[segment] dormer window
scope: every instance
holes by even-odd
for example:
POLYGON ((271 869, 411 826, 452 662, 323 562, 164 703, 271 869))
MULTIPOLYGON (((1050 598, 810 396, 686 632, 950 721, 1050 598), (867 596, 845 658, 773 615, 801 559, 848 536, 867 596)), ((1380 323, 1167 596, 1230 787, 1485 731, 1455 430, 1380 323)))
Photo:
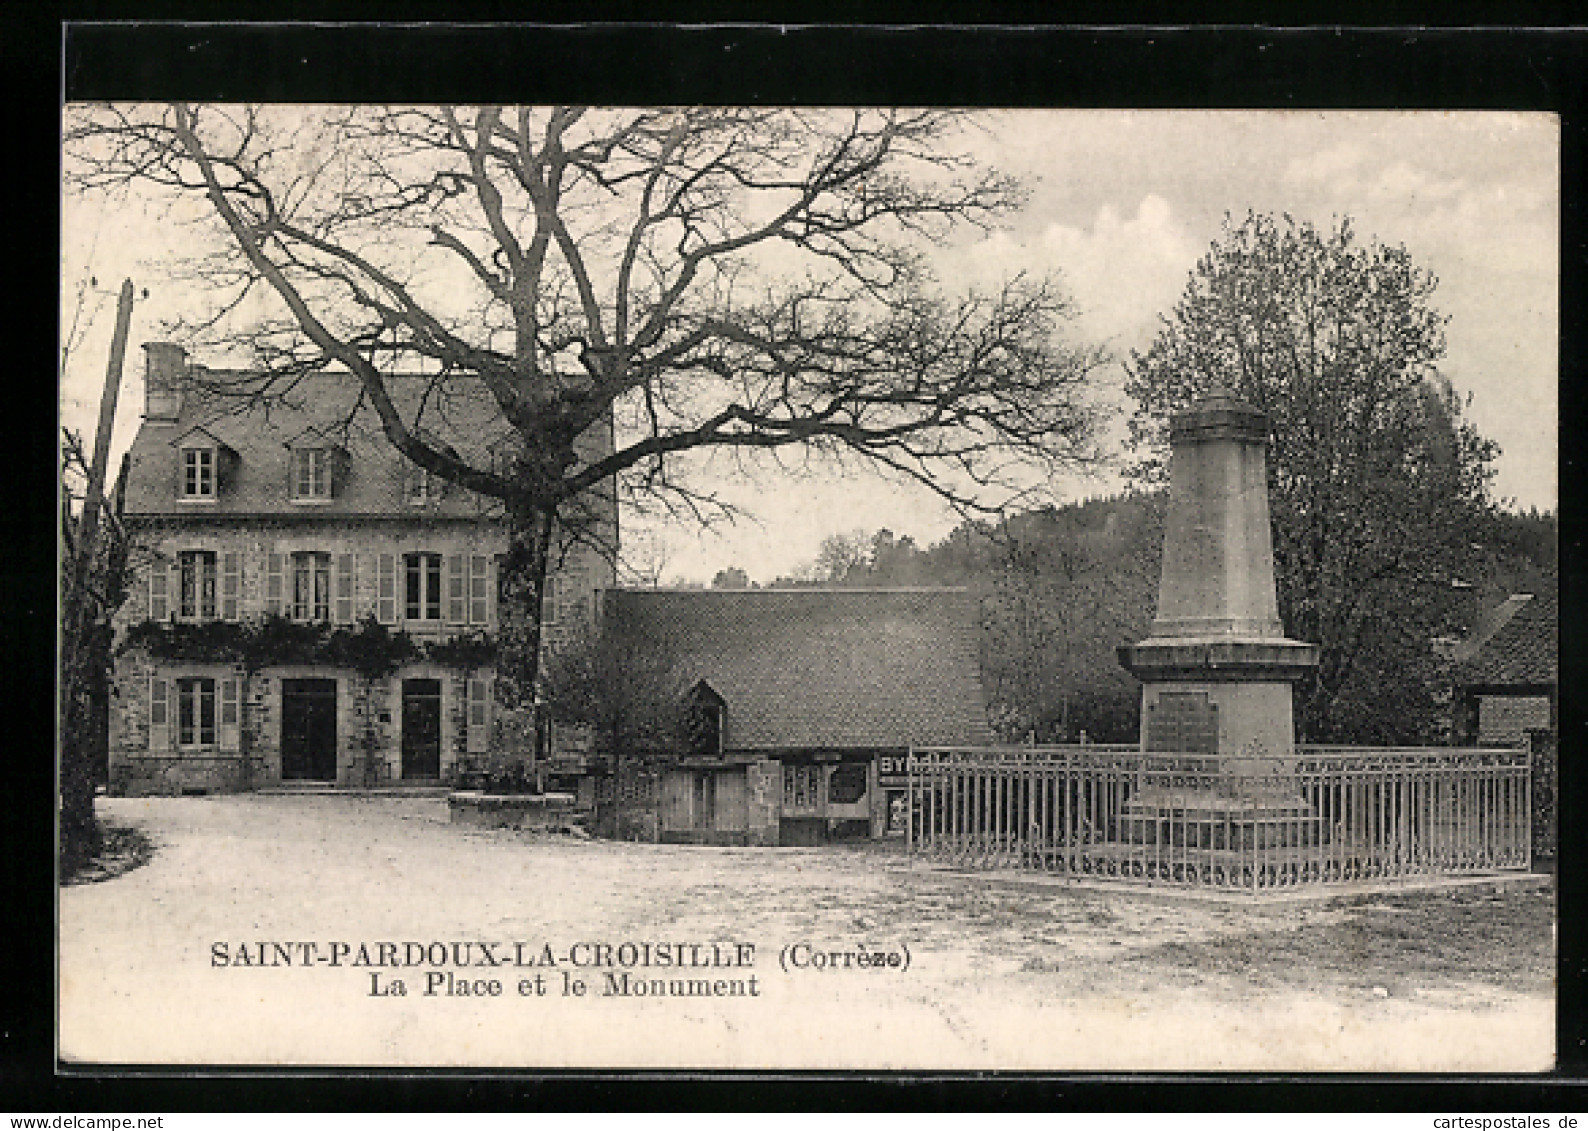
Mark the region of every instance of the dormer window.
POLYGON ((415 466, 409 466, 405 489, 405 499, 409 506, 425 506, 435 501, 439 496, 440 482, 434 478, 427 469, 415 466))
POLYGON ((239 455, 205 426, 195 426, 171 442, 177 453, 177 498, 184 502, 214 502, 227 491, 234 481, 239 462, 239 455))
POLYGON ((202 447, 194 447, 182 449, 182 497, 188 499, 214 499, 216 495, 216 454, 214 448, 202 447))
POLYGON ((332 468, 331 451, 327 448, 297 448, 292 453, 292 498, 298 501, 329 501, 332 493, 332 468))
POLYGON ((703 679, 691 690, 686 701, 686 719, 690 752, 697 756, 721 756, 723 748, 723 739, 725 700, 703 679))

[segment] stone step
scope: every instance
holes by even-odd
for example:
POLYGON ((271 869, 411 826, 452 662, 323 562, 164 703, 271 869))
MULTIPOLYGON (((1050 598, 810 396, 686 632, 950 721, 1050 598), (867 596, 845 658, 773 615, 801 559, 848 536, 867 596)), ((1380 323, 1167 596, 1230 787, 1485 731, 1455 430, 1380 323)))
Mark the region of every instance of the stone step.
POLYGON ((362 786, 341 786, 330 783, 295 783, 290 782, 258 787, 251 792, 271 796, 294 796, 317 795, 398 797, 426 797, 443 798, 452 792, 452 787, 444 785, 394 784, 368 787, 362 786))

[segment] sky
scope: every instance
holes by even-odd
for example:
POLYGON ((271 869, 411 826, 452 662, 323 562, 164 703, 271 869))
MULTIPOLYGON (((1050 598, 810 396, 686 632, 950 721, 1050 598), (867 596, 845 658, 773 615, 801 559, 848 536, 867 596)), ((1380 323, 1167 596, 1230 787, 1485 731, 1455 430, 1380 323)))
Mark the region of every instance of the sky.
MULTIPOLYGON (((933 256, 946 287, 993 286, 1015 271, 1058 274, 1078 311, 1071 330, 1078 341, 1106 346, 1115 360, 1098 374, 1097 394, 1119 438, 1129 406, 1119 388, 1130 351, 1146 348, 1200 258, 1218 238, 1225 213, 1282 212, 1324 227, 1349 214, 1360 237, 1401 245, 1440 280, 1432 304, 1449 316, 1443 373, 1469 401, 1468 416, 1500 449, 1494 495, 1523 509, 1556 507, 1559 135, 1553 115, 1479 112, 1020 111, 981 114, 962 142, 970 153, 1025 182, 1029 201, 999 230, 956 242, 933 256)), ((708 464, 699 469, 743 515, 709 530, 625 520, 625 554, 635 566, 676 582, 704 582, 724 567, 739 566, 760 584, 807 564, 827 535, 886 527, 925 545, 943 537, 961 520, 930 492, 861 471, 756 472, 708 464)), ((181 225, 134 200, 116 206, 68 197, 62 204, 62 335, 73 321, 79 284, 95 277, 77 322, 86 329, 70 356, 61 383, 61 421, 91 435, 114 322, 114 291, 126 275, 150 294, 136 305, 114 439, 116 455, 130 444, 142 405, 142 342, 160 339, 160 321, 180 314, 183 292, 170 271, 185 242, 181 225)), ((1063 497, 1081 499, 1120 488, 1116 470, 1059 484, 1063 497)))

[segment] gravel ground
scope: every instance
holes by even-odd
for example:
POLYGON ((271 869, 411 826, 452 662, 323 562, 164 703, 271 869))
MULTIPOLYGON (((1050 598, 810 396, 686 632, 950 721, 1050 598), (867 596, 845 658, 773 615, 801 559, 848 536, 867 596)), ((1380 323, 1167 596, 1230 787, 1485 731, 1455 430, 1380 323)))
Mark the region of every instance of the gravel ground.
POLYGON ((96 1063, 435 1066, 1130 1070, 1543 1071, 1553 1063, 1554 895, 1547 889, 1467 889, 1332 901, 1250 906, 1072 889, 997 875, 962 875, 915 866, 895 847, 736 849, 626 844, 450 826, 442 798, 250 795, 175 799, 100 799, 105 821, 141 830, 155 848, 148 864, 105 880, 60 891, 60 1042, 65 1059, 96 1063), (673 957, 755 947, 746 966, 693 970, 621 965, 623 942, 660 944, 673 957), (394 966, 433 942, 489 943, 501 967, 457 964, 394 966), (812 969, 809 954, 894 955, 899 967, 812 969), (610 992, 623 974, 662 995, 610 992), (675 996, 670 990, 737 990, 740 996, 675 996), (300 945, 313 942, 320 963, 304 966, 300 945))

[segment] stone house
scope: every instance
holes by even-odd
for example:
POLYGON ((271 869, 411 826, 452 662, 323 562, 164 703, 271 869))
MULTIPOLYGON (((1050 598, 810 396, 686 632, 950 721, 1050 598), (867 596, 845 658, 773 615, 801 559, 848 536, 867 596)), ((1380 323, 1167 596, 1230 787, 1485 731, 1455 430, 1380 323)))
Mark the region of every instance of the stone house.
POLYGON ((1457 742, 1482 746, 1518 746, 1526 744, 1531 732, 1557 732, 1558 674, 1558 599, 1555 593, 1513 595, 1489 613, 1453 652, 1457 742))
POLYGON ((618 764, 597 795, 607 802, 597 819, 604 832, 627 839, 719 844, 796 845, 902 833, 906 816, 905 758, 913 746, 992 744, 979 669, 978 611, 975 599, 963 589, 802 589, 614 590, 601 595, 601 625, 626 653, 648 648, 666 657, 673 688, 692 716, 687 749, 618 764))
POLYGON ((1559 630, 1558 595, 1551 593, 1513 595, 1486 616, 1453 653, 1455 740, 1462 745, 1527 747, 1531 755, 1532 852, 1536 867, 1552 868, 1558 848, 1558 672, 1559 630))
MULTIPOLYGON (((207 792, 295 782, 345 786, 444 782, 472 761, 534 749, 535 729, 496 710, 493 699, 497 559, 507 545, 498 504, 428 475, 392 449, 350 374, 306 373, 278 403, 249 400, 247 373, 205 370, 173 344, 147 343, 144 417, 130 451, 125 498, 126 520, 140 547, 128 599, 119 612, 110 729, 110 790, 120 794, 207 792)), ((389 378, 392 398, 409 423, 470 461, 504 459, 511 441, 483 387, 416 375, 389 378)), ((582 539, 560 538, 544 608, 549 640, 569 633, 593 617, 593 592, 611 585, 617 535, 616 500, 604 499, 582 539)), ((585 459, 612 442, 609 426, 586 438, 585 459)))

